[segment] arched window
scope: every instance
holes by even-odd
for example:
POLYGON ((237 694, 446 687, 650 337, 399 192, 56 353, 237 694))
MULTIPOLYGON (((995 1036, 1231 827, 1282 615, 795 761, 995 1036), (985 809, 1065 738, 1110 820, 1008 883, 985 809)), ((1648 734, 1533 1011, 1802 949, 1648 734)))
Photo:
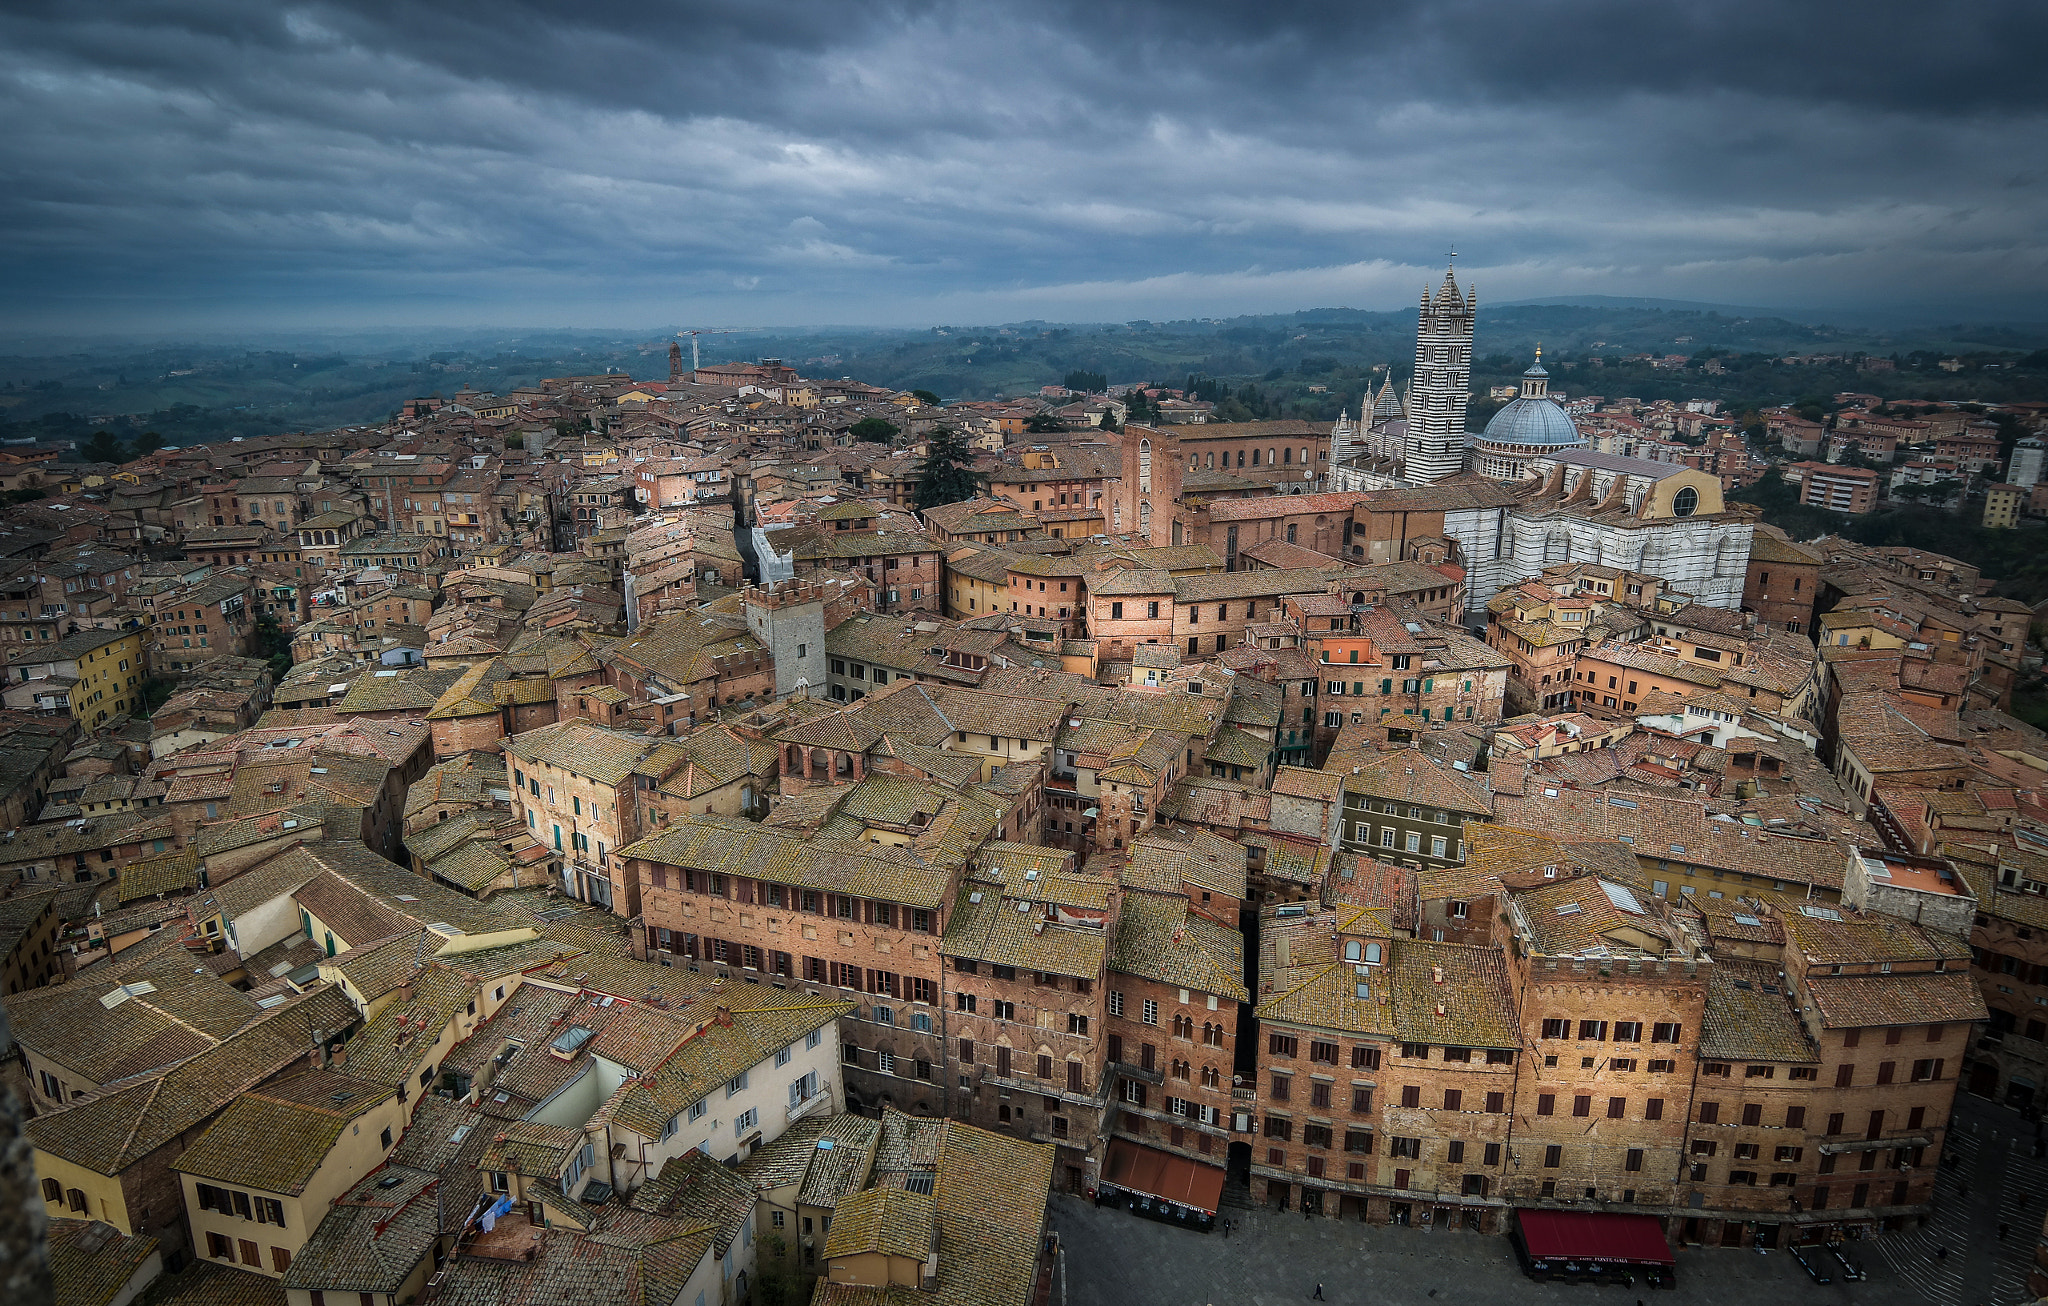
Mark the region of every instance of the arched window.
POLYGON ((1699 498, 1698 491, 1690 486, 1680 488, 1673 500, 1673 515, 1680 518, 1689 517, 1697 511, 1699 498))
POLYGON ((68 1206, 70 1210, 78 1212, 89 1212, 89 1204, 86 1194, 81 1190, 73 1188, 68 1191, 68 1206))
POLYGON ((57 1203, 61 1202, 63 1197, 62 1183, 53 1178, 44 1178, 41 1185, 43 1197, 46 1202, 57 1203))
POLYGON ((1140 440, 1139 453, 1139 488, 1141 493, 1150 493, 1152 488, 1151 482, 1152 474, 1152 450, 1149 438, 1140 440))
POLYGON ((1356 963, 1362 959, 1362 944, 1358 941, 1352 940, 1346 942, 1344 946, 1344 961, 1356 963))
POLYGON ((1380 964, 1382 957, 1381 945, 1373 943, 1367 945, 1365 951, 1365 960, 1367 964, 1380 964))

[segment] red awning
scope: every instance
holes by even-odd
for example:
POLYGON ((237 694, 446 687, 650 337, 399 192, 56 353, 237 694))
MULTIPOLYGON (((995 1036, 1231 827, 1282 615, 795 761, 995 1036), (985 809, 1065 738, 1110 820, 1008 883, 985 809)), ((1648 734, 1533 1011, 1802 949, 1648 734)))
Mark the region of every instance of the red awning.
POLYGON ((1108 1183, 1213 1214, 1218 1211, 1225 1174, 1223 1170, 1118 1138, 1111 1141, 1102 1178, 1108 1183))
POLYGON ((1555 1211, 1522 1209, 1517 1212, 1525 1246, 1531 1258, 1585 1260, 1626 1264, 1672 1266, 1676 1263, 1658 1219, 1645 1215, 1555 1211))

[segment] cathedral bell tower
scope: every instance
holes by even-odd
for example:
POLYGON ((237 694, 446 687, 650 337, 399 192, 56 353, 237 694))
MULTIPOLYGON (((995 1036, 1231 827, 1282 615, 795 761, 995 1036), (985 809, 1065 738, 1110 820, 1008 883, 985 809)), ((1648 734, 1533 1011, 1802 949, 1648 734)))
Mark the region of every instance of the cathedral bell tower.
POLYGON ((1426 286, 1420 304, 1415 364, 1406 402, 1407 429, 1402 478, 1412 484, 1427 484, 1459 473, 1464 467, 1476 293, 1461 291, 1450 268, 1433 296, 1426 286))

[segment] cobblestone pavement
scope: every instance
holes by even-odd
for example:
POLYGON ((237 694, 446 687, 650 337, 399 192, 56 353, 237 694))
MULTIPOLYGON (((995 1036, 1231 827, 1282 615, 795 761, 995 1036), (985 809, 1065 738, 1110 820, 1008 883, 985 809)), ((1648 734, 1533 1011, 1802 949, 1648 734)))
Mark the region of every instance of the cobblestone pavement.
POLYGON ((1412 1306, 1511 1300, 1567 1306, 1725 1306, 1733 1301, 1765 1306, 1794 1302, 1825 1306, 1926 1306, 1920 1287, 1871 1252, 1870 1242, 1855 1246, 1871 1277, 1863 1283, 1814 1284, 1785 1253, 1680 1248, 1677 1252, 1679 1286, 1671 1291, 1533 1282, 1522 1275, 1506 1237, 1450 1230, 1385 1228, 1264 1210, 1230 1212, 1243 1226, 1229 1237, 1185 1231, 1065 1195, 1053 1200, 1051 1218, 1063 1241, 1066 1306, 1286 1306, 1306 1301, 1319 1281, 1331 1306, 1412 1306))
POLYGON ((1959 1164, 1942 1172, 1935 1215, 1920 1229, 1885 1236, 1869 1246, 1891 1271, 1919 1294, 1919 1300, 1937 1306, 2013 1306, 2034 1300, 2025 1291, 2025 1280, 2048 1206, 2048 1160, 2033 1156, 2036 1129, 2015 1112, 1966 1095, 1959 1095, 1949 1147, 1959 1164))
POLYGON ((1678 1248, 1679 1287, 1673 1291, 1535 1283, 1522 1276, 1506 1238, 1447 1229, 1385 1228, 1269 1210, 1227 1209, 1241 1228, 1229 1236, 1189 1232, 1064 1195, 1054 1198, 1050 1220, 1063 1239, 1065 1306, 1274 1306, 1305 1301, 1319 1282, 1332 1306, 1427 1306, 1427 1302, 1514 1300, 1539 1303, 1675 1306, 1794 1302, 1828 1306, 2011 1306, 2030 1301, 2023 1284, 2048 1206, 2048 1159, 2034 1158, 2035 1127, 2013 1111, 1962 1095, 1950 1144, 1959 1164, 1944 1170, 1936 1213, 1923 1227, 1850 1244, 1870 1276, 1862 1283, 1813 1284, 1787 1254, 1720 1249, 1678 1248))

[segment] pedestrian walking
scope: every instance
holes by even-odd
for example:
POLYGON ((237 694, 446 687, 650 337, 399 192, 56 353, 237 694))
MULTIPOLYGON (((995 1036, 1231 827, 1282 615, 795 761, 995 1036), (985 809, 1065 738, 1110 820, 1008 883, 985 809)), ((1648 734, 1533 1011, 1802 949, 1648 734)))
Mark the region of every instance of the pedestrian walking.
POLYGON ((1323 1286, 1321 1283, 1317 1283, 1310 1299, 1317 1301, 1325 1301, 1323 1286))

